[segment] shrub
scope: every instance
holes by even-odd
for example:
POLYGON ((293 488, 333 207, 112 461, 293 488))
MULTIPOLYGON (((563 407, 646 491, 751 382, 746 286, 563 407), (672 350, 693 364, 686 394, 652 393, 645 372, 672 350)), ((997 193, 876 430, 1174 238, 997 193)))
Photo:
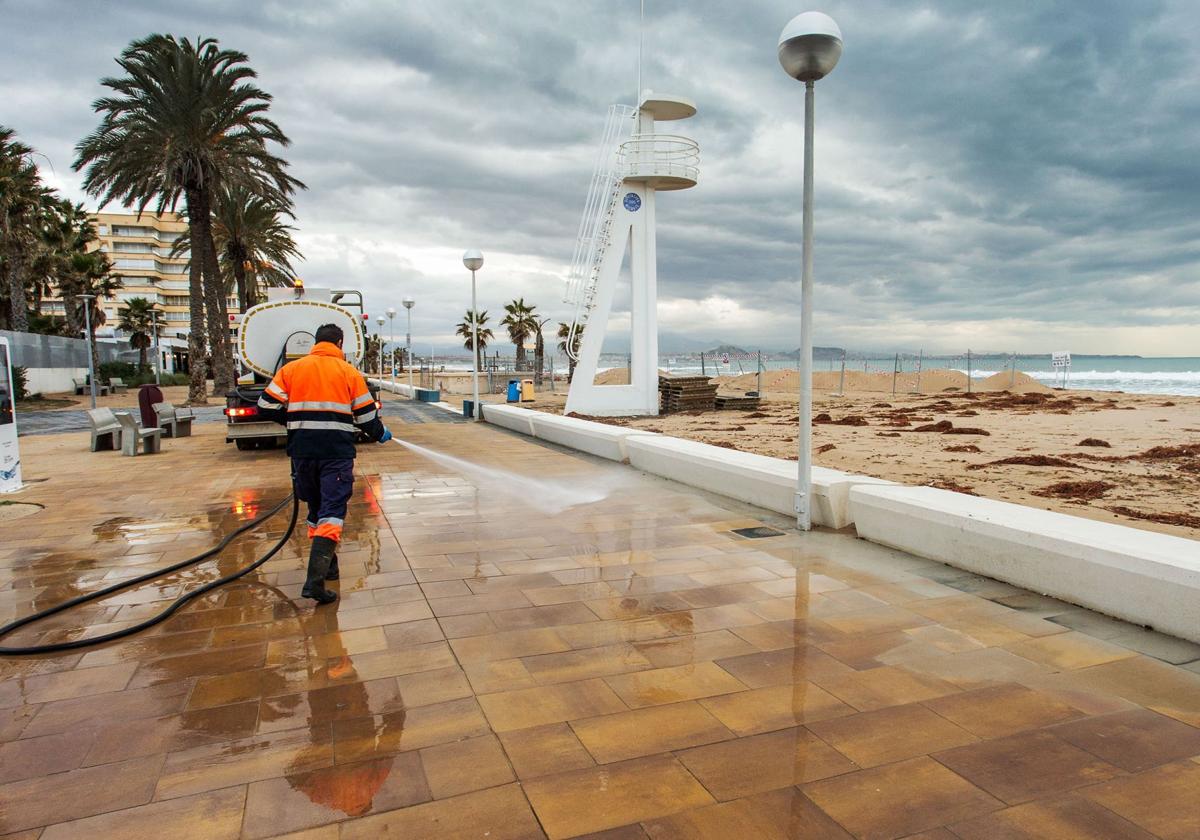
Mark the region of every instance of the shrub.
POLYGON ((28 386, 27 371, 24 366, 13 366, 12 371, 14 380, 13 384, 14 390, 14 395, 16 400, 25 400, 30 398, 27 388, 28 386))
POLYGON ((119 378, 128 384, 138 376, 137 365, 128 362, 114 361, 100 363, 97 373, 98 381, 105 384, 110 378, 119 378))

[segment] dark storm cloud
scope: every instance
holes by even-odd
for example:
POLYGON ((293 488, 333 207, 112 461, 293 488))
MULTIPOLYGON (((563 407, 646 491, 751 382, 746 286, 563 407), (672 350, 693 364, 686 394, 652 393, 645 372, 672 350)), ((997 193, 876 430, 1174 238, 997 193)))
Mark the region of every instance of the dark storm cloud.
MULTIPOLYGON (((884 2, 826 3, 846 34, 844 61, 817 89, 817 340, 869 348, 1046 348, 1066 341, 1078 350, 1200 354, 1200 223, 1197 219, 1200 15, 1189 2, 884 2)), ((8 28, 0 37, 0 118, 50 157, 58 185, 77 191, 71 148, 96 123, 89 106, 123 45, 151 31, 213 36, 250 54, 277 118, 295 142, 286 155, 309 188, 297 204, 305 276, 361 286, 378 309, 409 293, 419 298, 414 333, 445 344, 468 299, 457 255, 470 244, 486 250, 480 304, 495 311, 503 300, 522 293, 556 317, 568 314, 558 299, 607 105, 632 100, 636 70, 637 4, 536 2, 150 3, 17 3, 0 2, 8 28)), ((773 55, 778 31, 799 8, 782 2, 647 2, 644 85, 693 97, 701 108, 695 119, 661 128, 696 137, 704 152, 700 187, 659 198, 660 303, 664 331, 778 347, 796 346, 802 87, 783 75, 773 55)))

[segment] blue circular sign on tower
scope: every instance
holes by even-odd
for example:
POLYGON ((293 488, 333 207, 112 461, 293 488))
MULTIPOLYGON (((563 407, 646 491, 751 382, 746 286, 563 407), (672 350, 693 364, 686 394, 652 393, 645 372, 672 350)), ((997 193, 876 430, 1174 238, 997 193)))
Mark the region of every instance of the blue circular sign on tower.
POLYGON ((625 195, 623 201, 623 205, 626 210, 630 212, 635 212, 640 209, 642 202, 640 198, 637 194, 630 192, 625 195))

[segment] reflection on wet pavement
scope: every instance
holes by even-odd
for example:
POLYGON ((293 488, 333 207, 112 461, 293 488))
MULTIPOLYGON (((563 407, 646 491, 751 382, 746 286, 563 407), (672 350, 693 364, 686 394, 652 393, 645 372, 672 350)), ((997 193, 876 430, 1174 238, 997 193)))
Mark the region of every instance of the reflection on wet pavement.
MULTIPOLYGON (((1195 837, 1200 831, 1200 648, 956 570, 833 533, 795 534, 778 517, 484 427, 393 422, 393 430, 421 446, 489 466, 486 483, 395 446, 363 448, 341 556, 340 601, 322 610, 299 598, 307 541, 297 536, 253 577, 226 587, 137 638, 67 655, 0 661, 0 833, 42 838, 152 836, 267 837, 316 829, 315 837, 569 837, 607 831, 620 838, 731 837, 1195 837), (565 485, 606 487, 604 500, 563 508, 522 494, 565 485), (731 532, 764 524, 783 535, 751 540, 731 532), (540 479, 496 486, 504 471, 540 479)), ((29 498, 47 505, 34 525, 15 523, 0 528, 0 619, 5 620, 198 553, 288 493, 286 460, 280 452, 235 452, 214 426, 155 457, 141 460, 136 484, 117 453, 82 453, 77 438, 31 437, 27 457, 47 478, 29 498)), ((214 559, 31 629, 13 642, 78 638, 142 620, 183 590, 248 564, 279 536, 283 515, 214 559)))

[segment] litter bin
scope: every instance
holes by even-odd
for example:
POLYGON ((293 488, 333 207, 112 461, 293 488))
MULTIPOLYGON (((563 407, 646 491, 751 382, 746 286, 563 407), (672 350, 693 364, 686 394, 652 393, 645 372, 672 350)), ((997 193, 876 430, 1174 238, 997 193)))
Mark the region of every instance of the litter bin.
POLYGON ((462 404, 462 416, 469 419, 474 417, 474 402, 471 400, 464 400, 462 404))
POLYGON ((521 388, 520 397, 522 402, 531 402, 535 400, 534 381, 531 379, 526 379, 521 382, 521 388))
POLYGON ((139 387, 138 396, 141 422, 142 428, 159 428, 157 413, 153 408, 153 404, 164 402, 162 391, 156 384, 146 384, 139 387))
POLYGON ((518 402, 522 399, 521 388, 521 384, 520 380, 513 379, 508 381, 506 401, 512 403, 518 402))

